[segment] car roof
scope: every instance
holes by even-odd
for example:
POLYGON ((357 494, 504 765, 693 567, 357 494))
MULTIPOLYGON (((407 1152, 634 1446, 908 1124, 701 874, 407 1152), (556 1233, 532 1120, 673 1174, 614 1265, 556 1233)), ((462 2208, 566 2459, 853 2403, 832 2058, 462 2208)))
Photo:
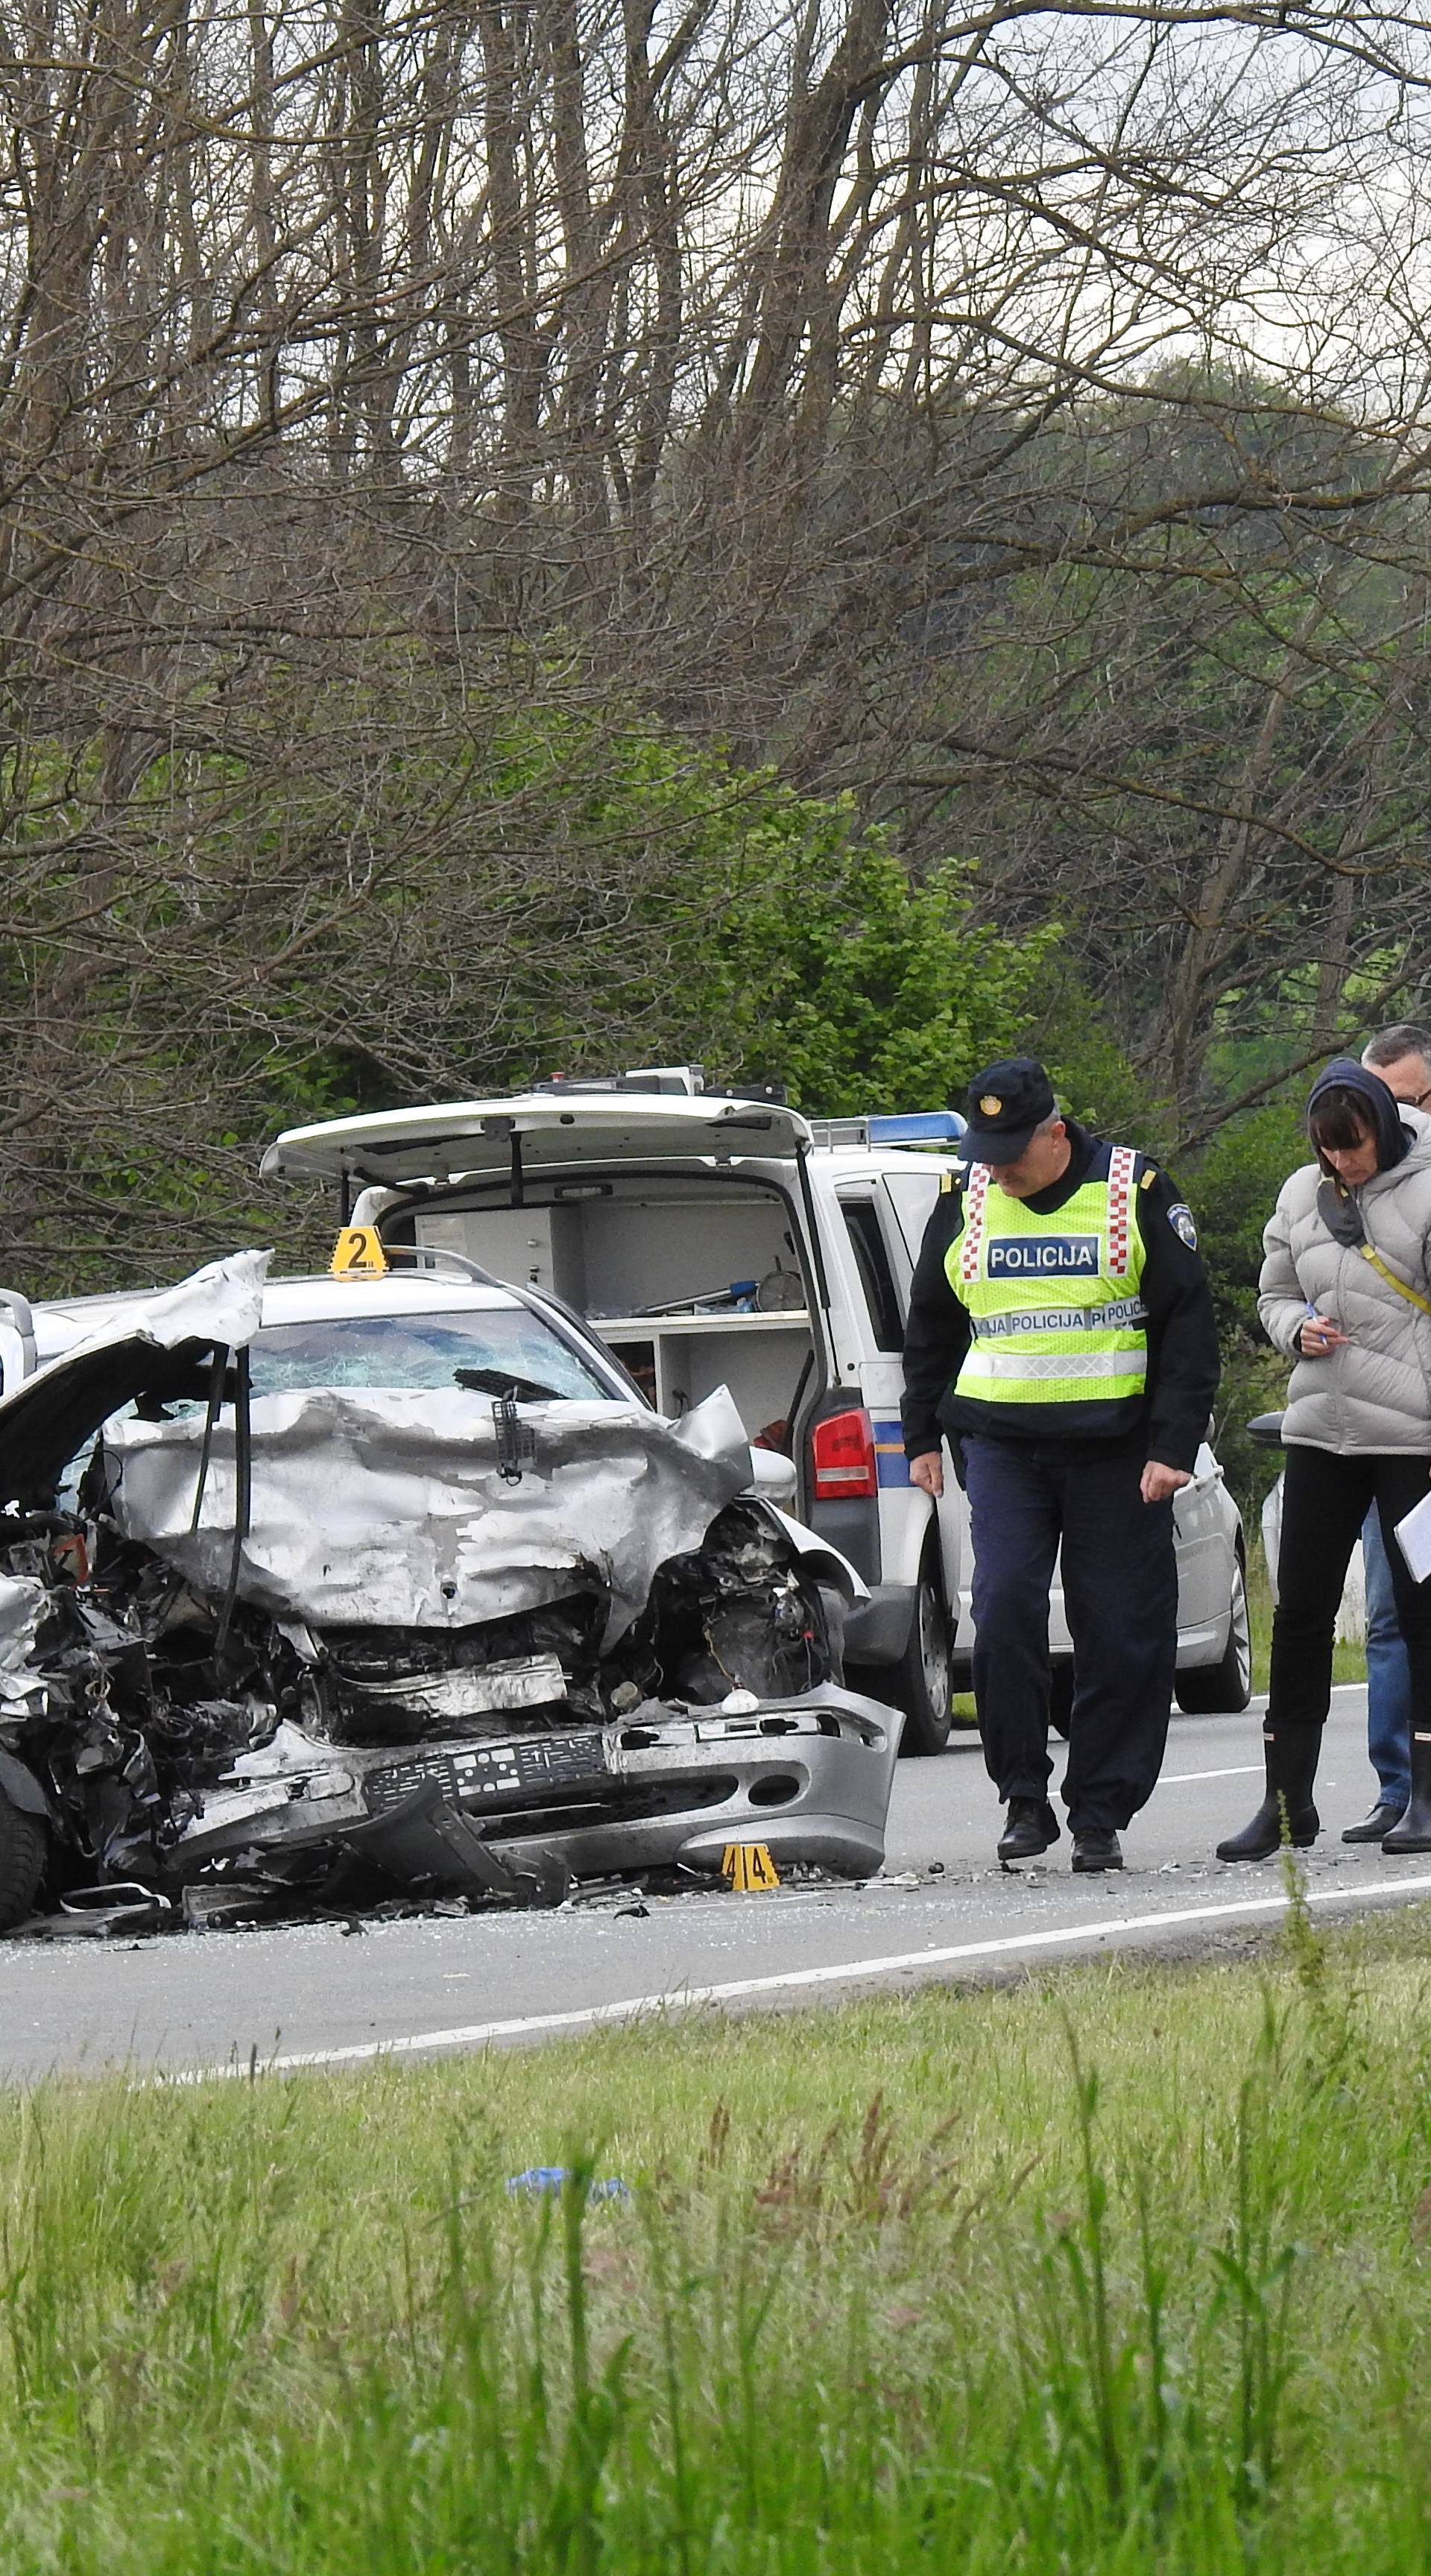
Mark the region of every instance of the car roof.
MULTIPOLYGON (((262 1292, 265 1310, 322 1313, 342 1311, 350 1300, 375 1300, 379 1295, 394 1312, 419 1312, 438 1303, 466 1306, 476 1310, 522 1303, 515 1290, 497 1281, 472 1280, 430 1270, 384 1272, 316 1273, 267 1277, 262 1292)), ((37 1301, 35 1311, 89 1316, 111 1308, 118 1312, 135 1305, 149 1303, 162 1289, 154 1288, 94 1292, 37 1301)))
MULTIPOLYGON (((520 1310, 527 1301, 501 1284, 470 1281, 432 1272, 392 1272, 339 1277, 323 1274, 266 1280, 262 1293, 263 1326, 383 1316, 415 1316, 449 1311, 478 1312, 520 1310)), ((48 1348, 63 1348, 73 1339, 86 1338, 151 1301, 156 1291, 146 1290, 42 1301, 33 1307, 37 1341, 48 1348)))

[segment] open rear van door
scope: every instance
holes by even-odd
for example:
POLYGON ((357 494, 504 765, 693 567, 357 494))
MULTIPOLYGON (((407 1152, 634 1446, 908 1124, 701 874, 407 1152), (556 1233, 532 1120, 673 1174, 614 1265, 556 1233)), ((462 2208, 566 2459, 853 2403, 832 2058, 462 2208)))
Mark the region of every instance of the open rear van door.
POLYGON ((266 1150, 262 1174, 327 1178, 340 1188, 382 1185, 399 1189, 421 1182, 449 1185, 462 1180, 508 1174, 516 1187, 544 1169, 651 1159, 662 1163, 709 1158, 727 1162, 736 1157, 793 1158, 814 1141, 808 1121, 784 1105, 700 1095, 577 1091, 558 1086, 529 1094, 379 1113, 288 1130, 266 1150))
POLYGON ((525 1094, 330 1122, 281 1135, 264 1158, 264 1172, 323 1178, 339 1187, 341 1214, 377 1225, 389 1241, 460 1253, 502 1279, 559 1297, 602 1335, 662 1415, 676 1419, 719 1385, 728 1386, 751 1438, 804 1462, 804 1430, 829 1375, 829 1293, 806 1161, 814 1137, 806 1119, 782 1104, 709 1095, 555 1085, 525 1094))

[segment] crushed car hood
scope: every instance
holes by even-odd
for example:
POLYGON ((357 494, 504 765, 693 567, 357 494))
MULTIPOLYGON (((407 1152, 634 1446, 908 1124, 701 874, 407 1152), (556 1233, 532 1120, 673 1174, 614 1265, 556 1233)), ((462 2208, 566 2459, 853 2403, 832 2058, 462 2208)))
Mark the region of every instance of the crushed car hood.
POLYGON ((166 1381, 163 1354, 177 1360, 217 1349, 246 1347, 260 1328, 263 1283, 272 1254, 254 1249, 220 1259, 126 1315, 125 1320, 80 1343, 0 1398, 0 1499, 32 1505, 49 1500, 68 1462, 111 1414, 143 1395, 163 1391, 166 1381))
MULTIPOLYGON (((503 1425, 491 1398, 455 1389, 450 1392, 326 1390, 277 1394, 254 1401, 251 1510, 239 1560, 237 1598, 256 1609, 319 1629, 360 1625, 454 1630, 547 1605, 581 1589, 599 1589, 610 1602, 604 1644, 612 1644, 645 1606, 658 1565, 699 1546, 716 1514, 751 1483, 750 1445, 733 1400, 719 1389, 673 1426, 639 1405, 571 1402, 523 1404, 514 1425, 503 1425)), ((234 1427, 231 1414, 216 1425, 197 1529, 193 1525, 199 1445, 195 1421, 121 1421, 107 1433, 108 1506, 120 1531, 165 1559, 203 1592, 221 1594, 230 1576, 236 1503, 234 1427)))

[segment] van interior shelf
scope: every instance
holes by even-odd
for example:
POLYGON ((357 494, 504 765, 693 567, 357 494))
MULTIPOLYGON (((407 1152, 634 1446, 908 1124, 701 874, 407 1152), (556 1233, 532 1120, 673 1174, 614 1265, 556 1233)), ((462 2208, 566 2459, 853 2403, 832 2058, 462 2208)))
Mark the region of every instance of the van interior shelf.
POLYGON ((679 1416, 722 1385, 728 1390, 752 1438, 789 1421, 813 1375, 812 1338, 821 1328, 806 1310, 807 1293, 787 1199, 772 1183, 739 1184, 708 1173, 651 1179, 614 1169, 592 1174, 603 1194, 560 1203, 418 1213, 416 1241, 469 1254, 497 1276, 560 1296, 607 1342, 648 1400, 666 1417, 679 1416))
POLYGON ((808 1362, 811 1332, 809 1314, 802 1310, 767 1313, 724 1312, 662 1316, 589 1316, 592 1329, 608 1342, 658 1411, 669 1418, 679 1416, 722 1385, 730 1389, 751 1435, 787 1425, 808 1362))

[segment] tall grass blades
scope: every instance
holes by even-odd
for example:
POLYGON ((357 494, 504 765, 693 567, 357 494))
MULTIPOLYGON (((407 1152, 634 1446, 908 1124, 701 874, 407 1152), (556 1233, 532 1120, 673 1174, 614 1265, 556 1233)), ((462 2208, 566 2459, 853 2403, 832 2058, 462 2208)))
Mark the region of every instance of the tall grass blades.
POLYGON ((0 2571, 13 2576, 437 2576, 880 2576, 905 2568, 1107 2576, 1334 2576, 1430 2565, 1431 2353, 1424 2287, 1431 2218, 1431 2098, 1420 2001, 1431 1930, 1401 1928, 1376 1955, 1294 1936, 1259 1969, 1066 1973, 1020 1993, 926 1996, 794 2024, 623 2033, 549 2057, 201 2089, 59 2085, 0 2102, 0 2571), (504 2177, 541 2156, 569 2168, 555 2197, 510 2198, 504 2177), (595 2171, 622 2170, 631 2198, 591 2202, 595 2171))

